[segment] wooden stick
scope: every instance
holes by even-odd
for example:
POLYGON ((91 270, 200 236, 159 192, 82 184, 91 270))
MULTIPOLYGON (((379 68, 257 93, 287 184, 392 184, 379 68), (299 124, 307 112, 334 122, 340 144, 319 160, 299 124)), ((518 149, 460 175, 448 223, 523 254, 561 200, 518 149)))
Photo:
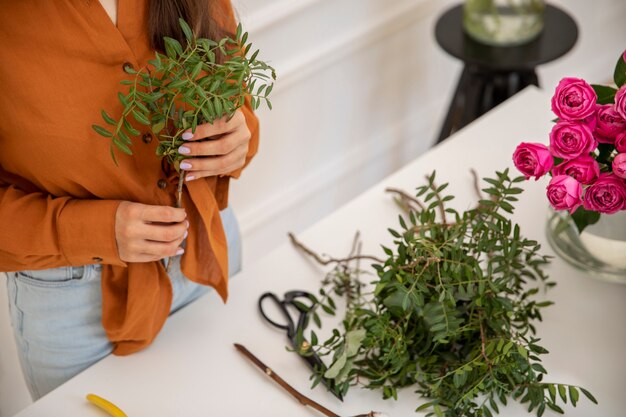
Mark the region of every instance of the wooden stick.
POLYGON ((318 403, 305 396, 296 390, 285 381, 277 374, 249 351, 242 345, 235 343, 234 345, 239 352, 252 362, 266 374, 299 401, 302 405, 311 407, 328 417, 340 417, 339 415, 329 410, 318 403))

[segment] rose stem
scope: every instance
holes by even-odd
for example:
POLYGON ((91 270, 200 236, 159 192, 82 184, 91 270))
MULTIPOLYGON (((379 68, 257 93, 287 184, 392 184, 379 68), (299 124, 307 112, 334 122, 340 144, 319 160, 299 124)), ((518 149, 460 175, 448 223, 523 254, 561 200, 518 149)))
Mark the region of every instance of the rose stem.
POLYGON ((243 346, 240 344, 235 343, 234 345, 238 351, 242 353, 245 357, 255 364, 260 369, 294 397, 304 406, 310 406, 328 417, 341 417, 321 405, 300 393, 292 387, 286 382, 270 368, 268 367, 261 361, 243 346))
MULTIPOLYGON (((177 195, 176 208, 181 208, 182 206, 182 191, 184 180, 184 170, 181 170, 180 172, 178 184, 177 189, 177 195)), ((167 265, 166 270, 168 272, 170 271, 171 261, 171 257, 168 257, 167 265)))

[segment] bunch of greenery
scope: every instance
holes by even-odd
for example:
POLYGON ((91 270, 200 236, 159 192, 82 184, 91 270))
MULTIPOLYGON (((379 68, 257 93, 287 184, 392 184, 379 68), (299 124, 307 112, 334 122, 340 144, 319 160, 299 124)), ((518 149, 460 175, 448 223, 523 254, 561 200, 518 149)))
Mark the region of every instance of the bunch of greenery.
POLYGON ((248 35, 239 24, 234 38, 226 37, 218 41, 204 38, 196 38, 189 26, 184 20, 180 19, 180 24, 186 39, 185 47, 174 38, 164 37, 166 55, 156 52, 155 59, 149 61, 148 66, 137 70, 125 68, 128 73, 134 75, 134 79, 120 81, 124 85, 130 86, 126 94, 119 92, 118 97, 123 106, 122 116, 117 120, 102 109, 102 117, 109 128, 98 125, 91 126, 97 133, 111 139, 110 154, 117 166, 113 145, 125 153, 131 155, 132 138, 142 133, 131 125, 131 118, 141 124, 149 126, 159 141, 156 153, 160 158, 166 158, 179 174, 177 207, 181 207, 181 195, 184 176, 180 168, 180 161, 186 157, 178 153, 178 147, 183 144, 182 133, 189 128, 194 132, 198 124, 211 123, 224 116, 231 117, 245 102, 246 97, 250 97, 253 110, 257 109, 263 100, 271 110, 271 103, 268 97, 272 90, 276 76, 273 68, 264 62, 257 59, 258 49, 248 58, 252 45, 247 43, 248 35))
POLYGON ((336 267, 327 275, 310 311, 312 320, 321 328, 320 308, 333 316, 337 311, 336 297, 346 298, 347 306, 341 329, 333 329, 329 340, 319 342, 316 332, 311 330, 307 341, 300 335, 304 344, 299 354, 332 355, 332 365, 326 370, 316 370, 312 376, 314 387, 323 377, 335 380, 337 391, 345 394, 353 384, 381 390, 384 398, 397 398, 397 390, 403 387, 413 387, 428 400, 415 411, 427 410, 429 416, 466 417, 491 416, 511 398, 528 405, 528 412, 535 410, 539 417, 548 409, 563 413, 559 403, 570 401, 575 407, 581 392, 592 401, 597 402, 588 391, 580 387, 543 381, 547 372, 541 364, 541 356, 548 352, 539 343, 534 322, 542 319, 542 310, 553 303, 537 300, 537 293, 555 286, 542 270, 548 259, 539 253, 540 245, 535 241, 522 237, 519 226, 506 217, 514 211, 513 203, 522 189, 515 187, 524 177, 510 179, 507 171, 497 173, 496 178, 484 178, 489 186, 483 190, 491 198, 480 200, 476 208, 460 213, 443 205, 454 197, 442 194, 447 185, 436 186, 434 172, 427 180, 427 184, 418 188, 416 198, 400 192, 400 201, 409 215, 399 217, 400 230, 388 229, 394 239, 394 249, 383 247, 387 258, 373 264, 378 277, 369 287, 362 282, 362 272, 355 261, 364 257, 352 256, 336 261, 336 267))

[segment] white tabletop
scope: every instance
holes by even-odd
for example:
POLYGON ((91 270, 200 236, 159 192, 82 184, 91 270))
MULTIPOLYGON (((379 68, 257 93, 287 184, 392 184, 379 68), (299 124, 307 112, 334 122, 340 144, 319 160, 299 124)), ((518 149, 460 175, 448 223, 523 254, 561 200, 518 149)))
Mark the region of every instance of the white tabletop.
MULTIPOLYGON (((85 394, 94 392, 116 403, 131 417, 214 416, 318 416, 317 412, 302 406, 233 349, 233 342, 242 343, 297 389, 344 417, 377 410, 396 417, 416 415, 413 410, 424 401, 410 390, 401 391, 399 401, 383 401, 379 392, 353 389, 342 404, 322 388, 310 389, 309 372, 302 359, 284 349, 287 342, 284 334, 263 322, 257 311, 257 298, 267 289, 279 293, 293 289, 317 290, 325 271, 292 248, 285 237, 286 243, 255 264, 248 266, 232 280, 228 305, 223 305, 215 294, 204 297, 172 316, 153 345, 144 351, 127 357, 109 356, 21 412, 18 417, 103 416, 102 412, 85 402, 85 394)), ((532 88, 519 94, 310 228, 299 236, 304 243, 318 251, 339 256, 347 255, 355 230, 361 230, 365 253, 381 255, 380 243, 390 243, 387 227, 396 226, 398 209, 383 189, 392 186, 410 191, 422 184, 424 175, 436 169, 440 183, 451 181, 449 191, 457 197, 454 204, 457 209, 470 208, 474 202, 470 168, 476 168, 482 176, 492 176, 495 171, 511 165, 512 152, 519 141, 546 141, 551 119, 549 95, 532 88)), ((538 326, 538 335, 549 352, 543 360, 551 381, 582 385, 591 391, 599 401, 597 407, 582 397, 577 408, 565 406, 566 416, 624 417, 626 413, 626 287, 596 281, 556 258, 547 272, 559 284, 547 296, 555 305, 545 310, 543 323, 538 326)), ((524 183, 526 190, 514 216, 525 235, 542 242, 544 254, 554 254, 545 239, 547 204, 544 194, 545 181, 524 183)), ((514 404, 500 412, 506 417, 529 415, 524 408, 514 404)))

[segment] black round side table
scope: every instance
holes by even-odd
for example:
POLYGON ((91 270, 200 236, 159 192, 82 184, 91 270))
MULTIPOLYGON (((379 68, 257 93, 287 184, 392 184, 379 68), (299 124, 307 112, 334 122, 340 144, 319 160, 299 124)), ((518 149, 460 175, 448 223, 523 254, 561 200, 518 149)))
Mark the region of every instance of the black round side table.
POLYGON ((562 10, 550 5, 546 6, 543 31, 532 41, 523 45, 502 47, 483 44, 471 38, 463 29, 463 5, 458 5, 445 12, 436 22, 435 37, 440 47, 449 54, 463 61, 464 67, 437 142, 438 143, 529 85, 539 86, 539 80, 535 70, 538 65, 552 61, 560 57, 572 49, 578 39, 578 27, 572 17, 562 10))

